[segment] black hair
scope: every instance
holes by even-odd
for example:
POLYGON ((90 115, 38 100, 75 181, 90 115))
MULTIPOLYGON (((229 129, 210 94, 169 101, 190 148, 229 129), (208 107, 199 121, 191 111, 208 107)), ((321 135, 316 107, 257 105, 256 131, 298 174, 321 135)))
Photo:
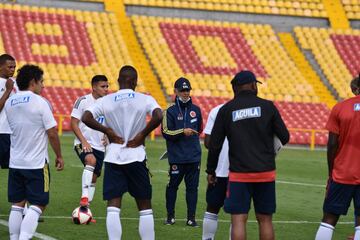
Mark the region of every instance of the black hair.
POLYGON ((125 65, 120 69, 118 79, 119 83, 121 81, 126 81, 126 82, 130 80, 137 80, 137 76, 138 77, 136 69, 134 67, 127 65, 125 65))
POLYGON ((8 54, 3 54, 1 55, 0 56, 0 66, 4 65, 6 62, 7 61, 15 61, 15 58, 8 54))
POLYGON ((102 81, 106 81, 107 82, 108 80, 106 76, 104 75, 96 75, 92 78, 91 83, 93 85, 98 82, 102 81))
POLYGON ((34 79, 37 82, 41 80, 44 73, 42 69, 39 67, 35 65, 31 65, 27 64, 20 68, 17 72, 16 82, 19 88, 19 90, 26 90, 29 88, 30 82, 30 81, 34 79))

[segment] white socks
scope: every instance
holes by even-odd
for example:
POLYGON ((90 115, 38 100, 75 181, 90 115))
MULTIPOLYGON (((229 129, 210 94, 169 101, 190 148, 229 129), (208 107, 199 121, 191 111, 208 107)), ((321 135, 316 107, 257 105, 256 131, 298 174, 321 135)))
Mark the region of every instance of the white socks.
POLYGON ((84 168, 82 176, 82 198, 85 197, 89 198, 89 189, 91 185, 93 176, 94 169, 95 168, 89 165, 86 165, 84 168))
POLYGON ((154 222, 153 213, 152 209, 148 209, 140 211, 139 212, 140 217, 139 220, 139 232, 141 239, 142 240, 153 240, 155 239, 154 222))
POLYGON ((9 228, 10 240, 18 240, 19 238, 22 220, 23 220, 23 214, 24 208, 12 205, 11 210, 9 217, 9 228))
POLYGON ((35 232, 38 225, 38 220, 41 214, 42 214, 42 210, 36 206, 33 205, 29 207, 27 212, 26 215, 22 221, 21 226, 21 228, 19 240, 28 240, 32 238, 35 232))
POLYGON ((207 212, 205 212, 203 222, 203 227, 202 240, 213 240, 215 236, 216 230, 217 232, 218 222, 218 215, 213 213, 207 212))
POLYGON ((331 240, 332 238, 333 232, 335 228, 335 227, 329 224, 321 222, 321 223, 316 235, 315 240, 331 240))
POLYGON ((358 227, 355 227, 355 233, 354 240, 360 240, 360 226, 356 226, 358 227))
POLYGON ((95 192, 95 188, 96 184, 95 183, 91 183, 91 184, 88 191, 89 193, 88 201, 91 202, 92 202, 95 192))
POLYGON ((115 207, 107 207, 106 228, 107 226, 108 239, 111 240, 117 240, 121 239, 122 231, 121 223, 120 218, 120 209, 115 207))

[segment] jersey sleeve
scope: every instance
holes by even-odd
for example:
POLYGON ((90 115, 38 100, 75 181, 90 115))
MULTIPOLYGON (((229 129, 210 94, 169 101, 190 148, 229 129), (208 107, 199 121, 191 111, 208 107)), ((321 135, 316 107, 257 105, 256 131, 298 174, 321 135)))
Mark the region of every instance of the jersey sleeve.
POLYGON ((42 112, 41 111, 42 117, 43 125, 46 130, 50 129, 56 126, 57 126, 57 124, 56 120, 55 120, 52 112, 52 108, 49 102, 48 103, 45 99, 41 99, 40 102, 41 108, 40 108, 42 112))
POLYGON ((207 121, 207 122, 204 129, 204 133, 208 135, 211 135, 211 132, 216 118, 217 112, 216 113, 215 109, 212 109, 209 114, 207 121))
POLYGON ((335 105, 332 110, 330 114, 329 118, 327 122, 326 127, 327 130, 336 134, 339 134, 340 130, 339 113, 339 105, 335 105))
POLYGON ((155 99, 151 96, 147 96, 147 102, 146 106, 147 110, 146 108, 148 114, 151 115, 152 115, 152 113, 155 109, 160 108, 161 110, 161 108, 155 99))
POLYGON ((81 120, 82 114, 83 116, 84 108, 84 103, 83 105, 85 98, 86 97, 81 97, 77 99, 74 105, 71 113, 71 117, 73 117, 79 120, 81 120))
POLYGON ((101 116, 104 116, 103 106, 105 98, 106 97, 101 97, 103 98, 98 99, 95 103, 83 111, 88 111, 92 113, 94 119, 96 119, 101 116))

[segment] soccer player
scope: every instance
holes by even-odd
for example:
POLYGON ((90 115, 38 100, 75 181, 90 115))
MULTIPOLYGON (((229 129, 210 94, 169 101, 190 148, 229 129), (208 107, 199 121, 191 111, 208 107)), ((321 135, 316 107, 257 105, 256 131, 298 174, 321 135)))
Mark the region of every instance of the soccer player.
POLYGON ((124 193, 129 192, 131 196, 135 198, 139 212, 140 217, 139 222, 139 233, 142 240, 151 240, 155 239, 153 211, 151 206, 152 188, 150 183, 149 172, 146 166, 146 155, 144 143, 146 136, 160 124, 162 117, 162 112, 160 107, 153 97, 135 91, 137 83, 137 70, 131 66, 125 66, 120 69, 118 80, 120 90, 112 94, 102 97, 84 113, 82 120, 87 126, 95 130, 100 131, 107 135, 110 143, 107 147, 104 161, 105 165, 103 189, 103 197, 107 202, 107 213, 106 222, 108 237, 110 240, 121 239, 122 231, 120 216, 122 197, 124 193), (105 116, 107 127, 94 120, 100 116, 105 116), (149 122, 145 123, 147 114, 152 116, 149 122))
POLYGON ((178 187, 184 178, 185 179, 186 191, 187 213, 187 219, 186 226, 198 227, 195 217, 198 193, 199 175, 200 171, 201 151, 199 136, 202 130, 202 115, 199 107, 193 104, 190 96, 191 86, 188 79, 182 77, 177 79, 174 85, 174 91, 176 95, 175 104, 169 107, 164 113, 162 128, 162 133, 166 141, 169 165, 169 175, 170 179, 166 189, 166 199, 167 217, 165 221, 166 226, 175 224, 175 205, 178 187))
POLYGON ((63 170, 64 164, 61 153, 60 144, 56 128, 56 122, 54 118, 49 104, 40 94, 43 88, 43 72, 38 66, 30 65, 24 65, 18 72, 16 81, 20 91, 9 98, 5 105, 5 109, 8 121, 12 134, 11 135, 10 166, 8 181, 8 199, 12 204, 9 220, 9 231, 11 240, 26 240, 31 239, 36 230, 39 218, 45 209, 49 201, 49 170, 48 141, 49 141, 56 155, 55 164, 57 171, 63 170), (23 219, 23 212, 26 201, 31 205, 23 219))
MULTIPOLYGON (((82 176, 82 193, 80 201, 80 206, 87 207, 94 197, 96 181, 99 176, 100 176, 103 163, 105 147, 103 141, 104 134, 98 131, 91 129, 81 122, 81 118, 86 109, 95 103, 100 98, 108 94, 108 79, 103 75, 97 75, 93 77, 91 82, 92 86, 92 93, 88 94, 77 99, 74 105, 71 115, 71 127, 76 137, 74 141, 74 150, 84 165, 84 168, 82 176)), ((96 120, 103 125, 105 122, 104 116, 100 116, 96 120)))
MULTIPOLYGON (((219 157, 219 161, 216 170, 216 177, 208 174, 208 184, 206 194, 207 207, 206 211, 204 215, 203 224, 203 229, 202 240, 214 240, 218 225, 218 214, 221 208, 224 204, 224 200, 225 200, 228 181, 229 165, 228 151, 229 151, 228 141, 229 140, 225 139, 219 157)), ((211 132, 217 115, 219 110, 224 104, 221 104, 212 109, 209 114, 206 126, 205 125, 204 131, 205 135, 204 144, 206 148, 209 148, 209 145, 211 137, 211 132)))
MULTIPOLYGON (((358 166, 358 159, 360 155, 360 149, 358 146, 360 139, 360 99, 359 90, 354 91, 356 96, 340 102, 334 106, 330 114, 326 127, 329 133, 327 148, 328 174, 328 181, 326 194, 323 206, 323 218, 315 237, 316 240, 328 240, 332 239, 332 235, 340 215, 346 215, 352 199, 354 200, 355 216, 355 240, 360 240, 360 172, 358 166)), ((360 88, 359 76, 353 82, 355 87, 360 88)))
POLYGON ((208 179, 216 177, 216 169, 225 137, 227 137, 229 144, 229 180, 226 198, 224 204, 224 208, 225 212, 230 213, 232 226, 231 235, 231 239, 236 240, 241 240, 246 239, 246 224, 251 203, 253 199, 256 217, 259 225, 259 240, 271 240, 275 239, 272 221, 272 216, 276 209, 275 186, 275 162, 274 135, 276 135, 284 146, 289 140, 289 133, 275 105, 270 101, 257 97, 257 81, 255 75, 249 71, 242 71, 237 73, 231 82, 235 97, 223 106, 219 111, 212 130, 211 135, 207 166, 208 179))
POLYGON ((3 109, 7 100, 10 96, 16 92, 17 87, 12 78, 14 74, 16 66, 15 59, 10 55, 6 54, 2 54, 0 57, 0 168, 9 168, 10 148, 10 135, 11 131, 9 127, 5 111, 3 109))

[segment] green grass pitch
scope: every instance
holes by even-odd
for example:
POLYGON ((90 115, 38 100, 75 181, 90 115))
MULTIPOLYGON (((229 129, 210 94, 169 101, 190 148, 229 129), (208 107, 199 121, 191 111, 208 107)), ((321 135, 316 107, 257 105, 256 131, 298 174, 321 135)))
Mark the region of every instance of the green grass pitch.
MULTIPOLYGON (((274 216, 276 239, 285 240, 313 240, 322 215, 322 204, 324 196, 327 171, 325 151, 315 151, 283 149, 277 158, 277 212, 274 216)), ((61 137, 63 156, 65 160, 65 170, 61 172, 55 172, 53 157, 51 164, 51 178, 50 203, 43 216, 45 221, 38 225, 37 232, 44 234, 56 239, 72 240, 107 239, 105 222, 106 210, 106 204, 102 199, 102 176, 99 180, 94 200, 91 206, 92 212, 98 223, 87 225, 74 225, 71 221, 71 212, 78 204, 81 190, 80 185, 82 170, 82 165, 72 149, 73 135, 61 137)), ((201 239, 202 228, 191 228, 185 226, 186 209, 184 184, 179 188, 176 206, 176 224, 172 226, 163 226, 163 221, 166 214, 165 207, 165 189, 168 179, 167 173, 168 165, 166 161, 158 161, 159 156, 165 151, 165 143, 161 138, 154 141, 147 141, 146 145, 150 169, 152 173, 153 197, 152 201, 155 220, 156 239, 169 239, 173 240, 182 239, 201 239)), ((122 239, 127 240, 140 239, 138 233, 138 213, 134 200, 127 194, 124 195, 121 214, 123 231, 122 239)), ((10 206, 7 200, 7 170, 0 170, 0 223, 7 222, 10 206)), ((205 169, 207 152, 203 147, 202 167, 197 210, 197 220, 201 220, 206 207, 205 197, 206 181, 205 169)), ((341 218, 332 239, 344 239, 353 232, 353 211, 351 207, 347 216, 341 218)), ((217 239, 228 239, 229 225, 229 216, 221 211, 217 239)), ((248 239, 258 239, 258 230, 253 211, 249 215, 249 222, 247 226, 248 239)), ((0 224, 0 239, 9 239, 7 227, 0 224)))

